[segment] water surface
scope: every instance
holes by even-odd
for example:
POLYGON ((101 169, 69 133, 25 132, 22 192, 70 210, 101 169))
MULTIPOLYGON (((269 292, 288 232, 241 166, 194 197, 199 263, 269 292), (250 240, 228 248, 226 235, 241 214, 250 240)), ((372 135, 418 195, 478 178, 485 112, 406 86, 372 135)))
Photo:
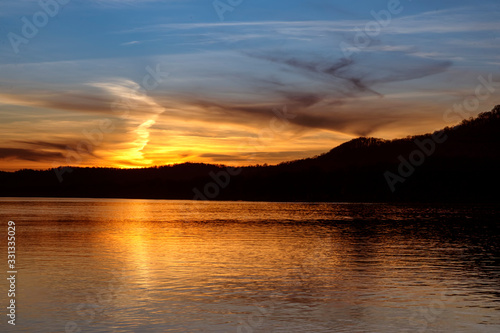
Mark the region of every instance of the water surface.
MULTIPOLYGON (((2 322, 2 331, 22 332, 500 332, 500 241, 498 224, 500 209, 484 205, 404 205, 370 204, 209 202, 153 200, 1 198, 0 215, 5 236, 9 219, 16 221, 18 270, 17 323, 15 328, 2 322)), ((2 241, 0 251, 6 253, 6 244, 2 241)), ((6 293, 2 292, 3 304, 7 305, 6 293)), ((7 290, 3 277, 0 288, 7 290)))

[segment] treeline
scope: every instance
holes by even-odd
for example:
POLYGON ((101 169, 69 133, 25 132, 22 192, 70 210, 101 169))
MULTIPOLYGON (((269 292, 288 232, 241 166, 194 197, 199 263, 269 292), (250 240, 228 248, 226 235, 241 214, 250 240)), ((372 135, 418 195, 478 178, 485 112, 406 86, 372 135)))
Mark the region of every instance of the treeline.
POLYGON ((62 183, 58 181, 54 170, 37 171, 31 170, 22 170, 15 172, 0 172, 0 196, 89 197, 187 199, 289 201, 342 201, 387 202, 401 201, 424 202, 498 202, 500 198, 499 190, 500 144, 500 105, 491 111, 464 121, 459 125, 431 134, 415 136, 394 140, 384 140, 373 138, 359 138, 343 144, 320 156, 268 166, 262 165, 237 168, 200 163, 189 163, 140 169, 92 168, 72 168, 72 172, 65 173, 62 183))

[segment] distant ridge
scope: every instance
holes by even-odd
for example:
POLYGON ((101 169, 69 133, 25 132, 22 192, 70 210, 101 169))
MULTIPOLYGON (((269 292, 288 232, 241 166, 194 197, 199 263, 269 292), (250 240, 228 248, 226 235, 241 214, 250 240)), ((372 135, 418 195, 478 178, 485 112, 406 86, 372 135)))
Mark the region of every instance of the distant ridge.
POLYGON ((59 183, 53 170, 38 171, 22 170, 15 172, 0 172, 0 196, 96 197, 186 199, 196 198, 222 200, 307 201, 432 202, 500 202, 500 168, 500 106, 496 106, 492 111, 464 121, 459 125, 434 133, 393 140, 361 137, 347 142, 320 156, 282 163, 274 166, 244 166, 237 175, 231 175, 231 169, 224 166, 199 163, 186 163, 177 165, 138 169, 88 168, 73 168, 73 172, 65 174, 63 183, 59 183))

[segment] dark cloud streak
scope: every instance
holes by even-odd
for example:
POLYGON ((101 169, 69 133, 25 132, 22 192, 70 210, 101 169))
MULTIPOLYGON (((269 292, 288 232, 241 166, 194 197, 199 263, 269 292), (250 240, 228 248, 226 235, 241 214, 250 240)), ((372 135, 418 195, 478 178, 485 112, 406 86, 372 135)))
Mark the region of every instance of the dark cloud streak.
POLYGON ((63 153, 57 152, 39 151, 31 149, 15 148, 0 148, 0 159, 15 158, 23 160, 39 162, 37 161, 43 161, 58 160, 64 158, 63 153))

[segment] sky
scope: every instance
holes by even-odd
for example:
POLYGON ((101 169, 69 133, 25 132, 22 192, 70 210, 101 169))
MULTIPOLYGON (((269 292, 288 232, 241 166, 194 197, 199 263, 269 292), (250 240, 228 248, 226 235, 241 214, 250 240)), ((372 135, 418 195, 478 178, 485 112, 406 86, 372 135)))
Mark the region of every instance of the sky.
POLYGON ((500 100, 500 26, 498 22, 500 3, 495 0, 474 1, 374 0, 341 1, 313 0, 264 1, 258 0, 41 0, 0 1, 0 170, 11 171, 25 168, 44 169, 61 166, 142 167, 188 162, 200 162, 233 165, 273 164, 318 155, 356 137, 363 136, 391 139, 426 133, 457 124, 464 119, 492 109, 500 100))

